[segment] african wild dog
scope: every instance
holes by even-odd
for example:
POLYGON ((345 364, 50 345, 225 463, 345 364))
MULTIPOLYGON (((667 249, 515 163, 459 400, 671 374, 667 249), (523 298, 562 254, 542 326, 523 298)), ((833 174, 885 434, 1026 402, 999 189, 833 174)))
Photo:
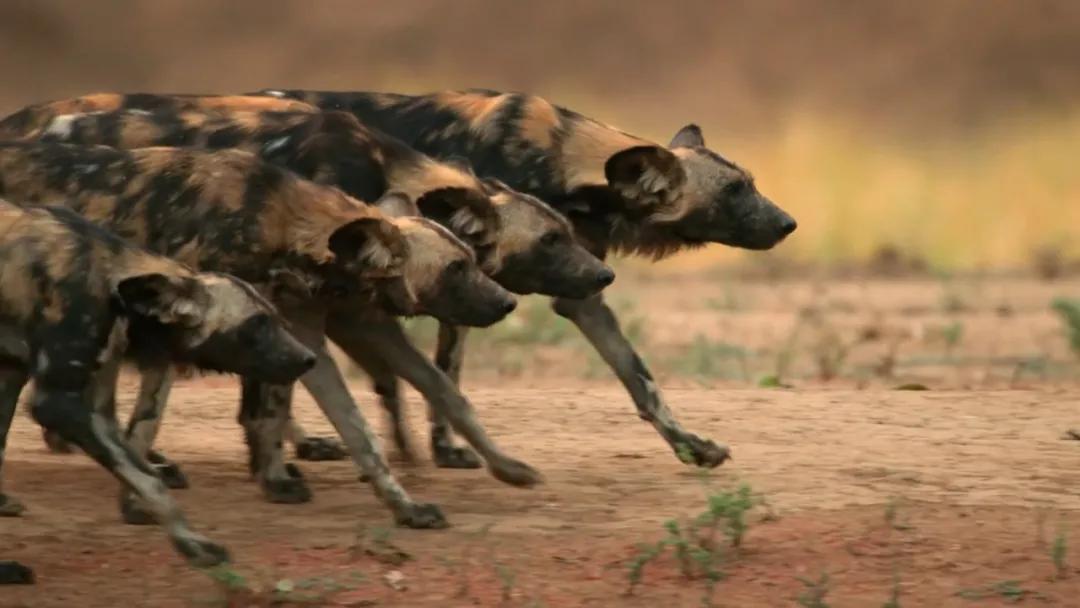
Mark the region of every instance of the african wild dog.
MULTIPOLYGON (((363 126, 345 112, 311 113, 269 111, 264 107, 269 98, 181 96, 172 102, 160 101, 146 107, 224 107, 228 98, 229 113, 197 111, 130 110, 55 116, 51 122, 36 121, 37 127, 19 136, 80 143, 104 144, 124 148, 170 143, 208 147, 235 146, 257 152, 319 182, 334 185, 357 197, 379 195, 384 188, 411 189, 418 195, 421 212, 450 229, 475 248, 485 270, 506 288, 520 294, 538 293, 577 298, 587 297, 609 284, 615 278, 611 270, 574 241, 569 223, 538 199, 516 192, 496 180, 477 181, 473 175, 450 164, 435 162, 398 141, 363 126), (446 203, 423 191, 439 181, 455 184, 477 183, 484 196, 461 196, 446 203), (263 112, 242 112, 244 100, 252 99, 263 112), (423 190, 407 182, 411 179, 423 185, 423 190)), ((392 418, 396 442, 405 455, 411 455, 403 425, 397 375, 406 377, 432 402, 446 395, 446 379, 432 372, 432 364, 400 343, 394 352, 408 353, 408 363, 394 364, 374 348, 357 355, 358 362, 373 378, 375 386, 392 418)), ((433 407, 432 445, 437 464, 450 467, 478 467, 481 463, 471 451, 453 446, 446 419, 433 407)), ((322 440, 306 437, 294 422, 290 434, 297 446, 298 456, 314 458, 333 457, 333 450, 322 440)), ((405 339, 399 330, 373 323, 351 328, 355 333, 367 329, 378 344, 405 339)), ((461 342, 464 329, 445 322, 439 330, 442 342, 461 342)), ((456 385, 456 372, 451 369, 451 378, 456 385)), ((85 105, 66 101, 63 106, 85 105)))
POLYGON ((315 107, 300 101, 246 96, 210 96, 203 98, 183 96, 152 94, 134 94, 96 93, 77 97, 30 105, 0 120, 0 140, 16 140, 39 131, 60 116, 100 111, 110 111, 128 109, 138 111, 167 110, 175 111, 192 109, 203 110, 229 110, 237 107, 251 111, 264 109, 280 111, 319 111, 315 107))
MULTIPOLYGON (((210 566, 228 559, 225 549, 191 530, 183 515, 147 462, 121 438, 114 419, 98 409, 102 399, 111 400, 123 355, 142 361, 180 361, 205 369, 243 373, 269 381, 292 381, 314 365, 316 356, 285 330, 273 307, 248 284, 220 273, 196 273, 185 265, 138 248, 64 207, 20 207, 0 200, 0 284, 5 285, 0 295, 0 467, 19 393, 30 379, 36 386, 31 413, 40 424, 76 444, 138 496, 167 531, 176 549, 194 566, 210 566)), ((11 515, 22 510, 16 499, 0 493, 0 502, 11 515)))
MULTIPOLYGON (((716 243, 757 250, 773 247, 796 229, 796 221, 758 192, 751 174, 707 148, 700 129, 693 124, 680 129, 666 147, 623 132, 532 95, 481 90, 443 92, 415 96, 380 93, 265 90, 259 94, 308 102, 324 109, 348 111, 373 128, 380 129, 433 156, 466 158, 480 177, 496 177, 516 189, 540 198, 571 219, 577 236, 601 259, 613 251, 661 258, 684 248, 716 243)), ((717 466, 729 457, 729 448, 683 430, 665 403, 653 377, 622 332, 611 310, 599 295, 584 299, 556 298, 553 309, 576 324, 629 390, 641 418, 651 422, 680 458, 701 466, 717 466)), ((459 358, 444 352, 439 357, 455 367, 459 358)))
MULTIPOLYGON (((345 440, 354 459, 374 481, 377 493, 393 510, 399 523, 421 527, 443 525, 445 520, 435 506, 414 503, 391 476, 374 439, 361 417, 325 345, 326 320, 369 309, 373 298, 401 314, 424 310, 432 301, 441 308, 449 297, 458 300, 450 308, 455 322, 490 323, 504 316, 513 304, 512 298, 479 270, 471 251, 441 226, 420 217, 402 217, 392 220, 333 188, 317 185, 243 151, 152 148, 124 151, 107 148, 48 143, 0 143, 0 190, 25 202, 68 202, 75 210, 136 243, 203 269, 227 271, 258 284, 266 283, 295 334, 318 355, 316 367, 301 379, 345 440)), ((494 470, 512 482, 530 483, 536 474, 526 465, 503 455, 488 438, 465 403, 452 415, 454 424, 479 448, 494 470)), ((135 505, 125 503, 125 519, 135 523, 144 518, 135 505)), ((343 344, 350 336, 331 337, 345 348, 360 349, 364 344, 343 344)), ((382 202, 400 206, 402 197, 393 193, 382 202)), ((273 491, 276 480, 259 479, 266 491, 273 491)), ((253 451, 272 449, 255 442, 253 451)), ((164 377, 163 366, 152 377, 164 377)))

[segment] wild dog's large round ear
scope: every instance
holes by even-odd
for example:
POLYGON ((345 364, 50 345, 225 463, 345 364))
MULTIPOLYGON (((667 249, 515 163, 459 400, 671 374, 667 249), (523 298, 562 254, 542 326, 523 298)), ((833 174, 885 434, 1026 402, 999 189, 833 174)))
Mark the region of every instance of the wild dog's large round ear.
POLYGON ((627 199, 637 203, 638 207, 645 208, 669 202, 685 181, 686 175, 676 156, 666 149, 658 146, 637 146, 620 151, 609 158, 605 164, 605 175, 609 184, 627 199))
POLYGON ((426 193, 417 201, 417 205, 424 216, 436 221, 451 230, 456 235, 464 238, 471 243, 478 238, 485 241, 489 240, 498 229, 498 216, 488 198, 462 188, 440 188, 426 193))
POLYGON ((115 293, 125 309, 141 315, 155 318, 166 324, 177 324, 187 327, 196 327, 204 321, 204 306, 200 305, 202 287, 198 280, 192 277, 175 276, 158 273, 149 273, 124 278, 116 284, 115 293))
POLYGON ((375 278, 399 275, 407 252, 405 240, 399 229, 384 217, 365 217, 353 220, 337 228, 329 238, 328 247, 340 264, 364 277, 375 278))
POLYGON ((421 213, 418 207, 406 194, 399 192, 388 192, 375 202, 374 206, 385 215, 392 217, 420 216, 421 213))
POLYGON ((695 124, 688 124, 678 131, 668 145, 669 148, 686 147, 705 147, 705 143, 702 132, 699 126, 695 124))

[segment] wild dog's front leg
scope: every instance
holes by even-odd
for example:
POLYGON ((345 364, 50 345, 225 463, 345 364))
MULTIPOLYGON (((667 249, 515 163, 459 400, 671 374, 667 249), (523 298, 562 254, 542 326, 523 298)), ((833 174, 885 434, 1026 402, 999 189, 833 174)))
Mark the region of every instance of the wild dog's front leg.
POLYGON ((543 479, 537 471, 525 463, 506 456, 496 446, 476 419, 472 406, 450 379, 409 342, 400 325, 393 319, 363 324, 345 316, 330 315, 327 326, 327 335, 351 357, 368 349, 383 359, 394 373, 414 386, 437 410, 446 415, 454 427, 483 457, 496 478, 513 485, 529 487, 538 483, 543 479))
POLYGON ((85 389, 68 387, 56 388, 39 384, 32 409, 35 420, 46 428, 58 432, 64 439, 77 445, 92 458, 108 470, 139 497, 152 514, 154 519, 164 526, 177 550, 195 567, 209 567, 229 560, 225 549, 191 530, 178 506, 168 495, 164 485, 147 463, 122 440, 115 422, 100 414, 92 411, 84 399, 85 389))
POLYGON ((0 516, 12 517, 21 515, 25 509, 21 502, 3 493, 3 465, 8 435, 18 403, 19 394, 27 381, 27 373, 21 366, 11 365, 0 365, 0 516))
POLYGON ((414 502, 393 477, 379 447, 377 440, 350 396, 347 386, 328 351, 324 348, 313 348, 319 358, 315 367, 300 379, 343 438, 353 458, 375 489, 377 495, 394 513, 396 524, 414 528, 446 528, 447 522, 437 505, 414 502))
MULTIPOLYGON (((479 468, 482 464, 480 459, 470 448, 454 446, 452 429, 446 417, 428 402, 428 410, 431 436, 430 441, 434 460, 437 466, 448 468, 479 468)), ((464 349, 468 328, 440 322, 435 361, 437 365, 460 390, 460 375, 464 357, 464 349)))
POLYGON ((239 421, 243 427, 249 451, 249 468, 252 475, 259 482, 268 501, 273 503, 294 504, 308 502, 311 498, 311 492, 298 469, 293 465, 285 462, 283 457, 282 440, 289 422, 293 385, 268 384, 244 378, 242 382, 241 408, 239 421))
MULTIPOLYGON (((445 528, 447 523, 439 508, 432 504, 414 502, 393 477, 379 448, 377 440, 352 398, 345 381, 326 347, 324 336, 324 318, 321 310, 305 307, 289 311, 292 333, 316 354, 316 365, 300 379, 343 439, 354 461, 371 482, 379 499, 390 508, 398 525, 416 528, 445 528)), ((281 435, 274 444, 280 452, 281 435)))
POLYGON ((168 487, 174 489, 184 489, 190 487, 187 478, 177 464, 153 449, 163 418, 164 413, 175 377, 175 372, 171 364, 164 363, 139 365, 140 384, 136 402, 126 430, 126 437, 133 449, 148 460, 168 487))
POLYGON ((673 449, 678 457, 686 463, 706 467, 716 467, 731 456, 727 447, 687 432, 681 427, 664 401, 654 379, 642 360, 622 333, 615 315, 599 294, 584 300, 555 299, 552 305, 556 313, 571 320, 582 332, 602 357, 615 372, 632 396, 640 417, 652 424, 673 449))
POLYGON ((371 349, 361 348, 354 348, 347 353, 353 361, 363 369, 372 380, 374 390, 379 395, 381 404, 388 415, 391 431, 395 444, 403 459, 409 462, 415 462, 416 458, 409 436, 409 430, 404 417, 404 411, 400 393, 400 384, 397 377, 383 359, 371 349))

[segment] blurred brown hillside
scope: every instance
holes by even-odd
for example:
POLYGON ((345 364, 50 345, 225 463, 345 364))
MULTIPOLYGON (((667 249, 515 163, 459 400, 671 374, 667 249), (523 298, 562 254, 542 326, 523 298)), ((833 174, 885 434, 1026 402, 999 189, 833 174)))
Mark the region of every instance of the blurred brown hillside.
POLYGON ((99 90, 232 91, 274 86, 411 90, 479 86, 538 92, 613 120, 657 122, 658 112, 675 122, 692 120, 723 124, 732 131, 765 131, 792 110, 866 118, 875 124, 935 129, 975 126, 1017 113, 1067 108, 1080 98, 1080 2, 1069 0, 948 0, 919 2, 839 0, 676 1, 664 2, 626 0, 514 2, 496 0, 306 1, 246 0, 215 1, 175 0, 1 0, 0 5, 0 112, 9 112, 27 103, 99 90))

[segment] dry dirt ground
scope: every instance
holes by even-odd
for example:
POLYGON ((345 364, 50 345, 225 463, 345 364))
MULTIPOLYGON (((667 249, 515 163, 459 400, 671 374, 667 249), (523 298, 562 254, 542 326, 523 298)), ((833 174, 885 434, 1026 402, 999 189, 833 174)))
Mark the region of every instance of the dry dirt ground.
MULTIPOLYGON (((126 526, 117 518, 115 482, 82 455, 49 455, 29 419, 18 417, 9 446, 4 488, 29 506, 24 517, 0 519, 0 559, 16 559, 37 569, 37 585, 0 587, 0 607, 313 605, 318 606, 707 606, 706 580, 685 577, 671 549, 646 565, 632 594, 628 594, 630 568, 642 545, 664 539, 664 521, 692 517, 706 509, 707 496, 747 483, 767 501, 748 514, 749 529, 740 549, 725 549, 712 606, 915 606, 1078 605, 1080 574, 1080 442, 1062 438, 1066 429, 1080 427, 1080 386, 1065 372, 1049 378, 981 384, 949 376, 927 391, 895 391, 882 379, 859 391, 853 381, 794 380, 795 389, 765 389, 726 380, 716 384, 665 378, 668 399, 688 429, 732 445, 735 460, 704 476, 680 464, 648 425, 636 419, 626 394, 610 379, 467 381, 466 390, 503 449, 541 468, 547 483, 532 490, 510 489, 481 471, 440 471, 428 463, 396 466, 401 480, 416 498, 441 504, 453 527, 444 531, 392 529, 386 512, 347 462, 300 463, 316 497, 306 505, 268 505, 247 477, 242 440, 234 419, 238 390, 228 378, 202 378, 179 385, 159 445, 185 466, 193 488, 174 492, 198 530, 230 547, 235 569, 209 575, 186 568, 158 529, 126 526)), ((1006 352, 1014 339, 1019 353, 1051 339, 1056 327, 1041 307, 1037 313, 969 319, 969 340, 1006 352)), ((296 409, 313 431, 329 430, 305 393, 296 409)), ((355 394, 371 421, 382 420, 363 380, 354 381, 355 394)), ((418 446, 424 446, 421 400, 410 393, 418 446)), ((685 314, 712 331, 699 310, 685 314)), ((122 395, 129 400, 135 384, 127 377, 122 395)), ((769 313, 743 310, 711 318, 769 313)), ((893 302, 893 287, 885 286, 882 301, 893 302)), ((1065 349, 1059 335, 1045 350, 1065 349)))

